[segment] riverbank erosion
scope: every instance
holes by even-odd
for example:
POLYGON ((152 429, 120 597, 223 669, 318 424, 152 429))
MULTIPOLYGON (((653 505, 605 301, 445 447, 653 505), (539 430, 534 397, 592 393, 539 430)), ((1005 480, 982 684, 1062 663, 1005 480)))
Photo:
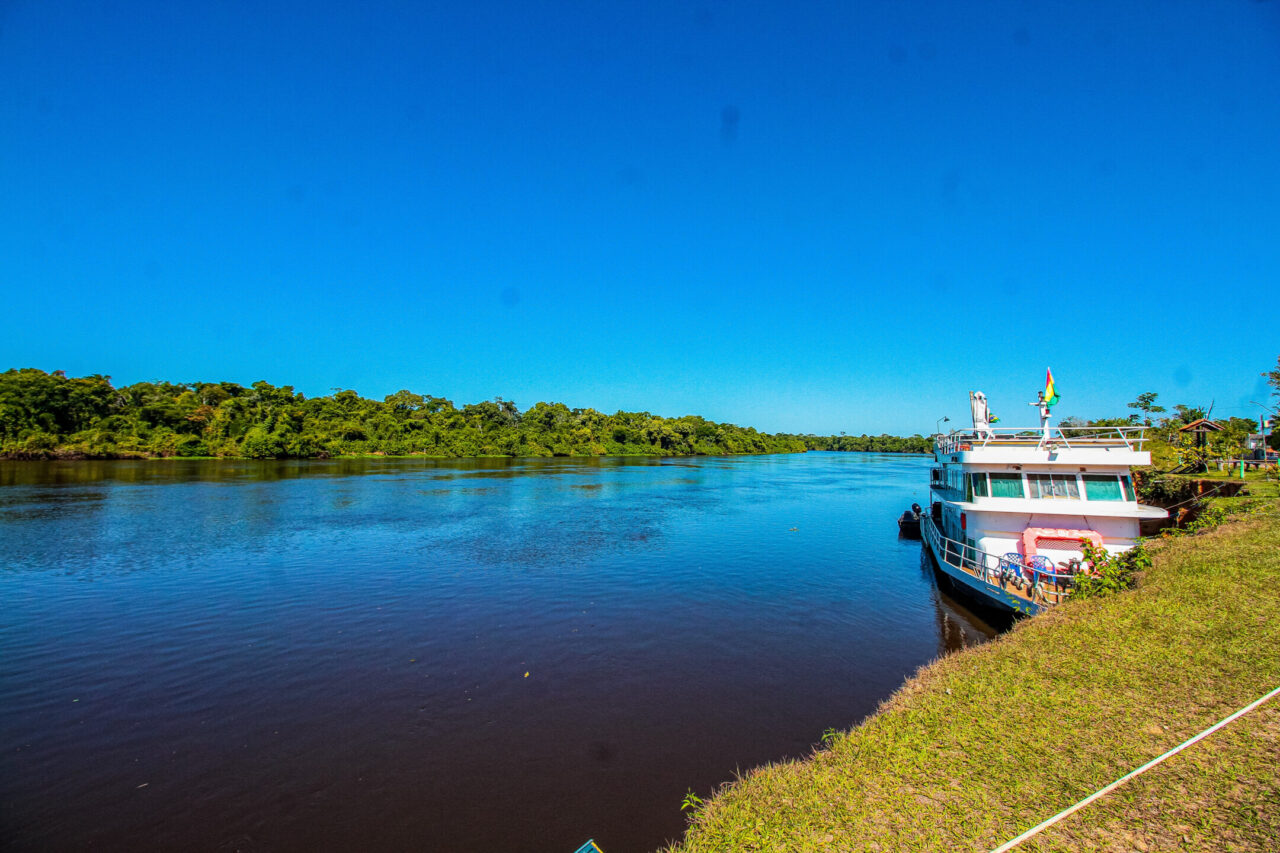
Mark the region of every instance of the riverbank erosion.
MULTIPOLYGON (((727 786, 695 812, 686 837, 671 853, 738 850, 990 850, 1089 795, 1280 685, 1280 503, 1270 503, 1211 532, 1160 542, 1139 588, 1115 596, 1078 601, 1020 624, 997 641, 941 659, 914 676, 871 717, 807 759, 764 767, 727 786)), ((1274 850, 1280 835, 1280 702, 1273 700, 1021 845, 1018 850, 1274 850)))

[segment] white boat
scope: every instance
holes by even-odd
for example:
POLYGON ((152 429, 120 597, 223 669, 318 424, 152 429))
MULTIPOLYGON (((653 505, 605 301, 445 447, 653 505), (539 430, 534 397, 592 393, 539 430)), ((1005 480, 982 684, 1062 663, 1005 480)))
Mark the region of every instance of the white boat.
POLYGON ((1029 615, 1058 603, 1070 594, 1076 574, 1089 568, 1083 561, 1082 539, 1115 554, 1135 546, 1141 520, 1166 517, 1166 510, 1137 502, 1130 467, 1150 464, 1150 453, 1143 449, 1145 427, 1049 427, 1050 406, 1039 400, 1040 429, 991 427, 985 394, 970 392, 973 430, 935 435, 930 510, 921 523, 922 537, 939 570, 982 602, 1029 615))

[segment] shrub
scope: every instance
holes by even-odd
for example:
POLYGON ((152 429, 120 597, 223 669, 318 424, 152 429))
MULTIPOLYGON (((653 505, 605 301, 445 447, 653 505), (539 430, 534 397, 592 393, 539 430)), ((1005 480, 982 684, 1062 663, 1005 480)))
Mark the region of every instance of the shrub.
POLYGON ((23 442, 21 446, 23 451, 33 454, 41 454, 55 449, 57 445, 57 437, 45 432, 36 431, 28 435, 23 442))
POLYGON ((211 455, 209 448, 200 438, 196 436, 188 435, 179 440, 174 448, 175 454, 179 457, 201 457, 211 455))
POLYGON ((1196 497, 1197 479, 1172 475, 1159 476, 1138 478, 1137 486, 1138 496, 1141 501, 1159 506, 1169 506, 1196 497))
POLYGON ((248 430, 241 442, 240 447, 241 455, 251 458, 273 458, 283 455, 283 450, 276 436, 269 434, 262 426, 254 426, 248 430))
POLYGON ((1078 575, 1073 597, 1086 598, 1112 594, 1135 587, 1137 573, 1150 567, 1152 563, 1150 555, 1142 544, 1120 554, 1113 554, 1085 539, 1081 539, 1085 562, 1091 566, 1091 573, 1078 575))

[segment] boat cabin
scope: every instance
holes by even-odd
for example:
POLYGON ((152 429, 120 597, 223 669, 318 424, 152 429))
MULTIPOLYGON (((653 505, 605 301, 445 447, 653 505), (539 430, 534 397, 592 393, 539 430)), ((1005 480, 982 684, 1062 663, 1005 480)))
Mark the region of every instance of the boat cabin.
POLYGON ((1079 570, 1083 556, 1082 539, 1115 554, 1135 546, 1142 518, 1164 518, 1165 510, 1139 504, 1130 471, 1132 466, 1150 465, 1150 453, 1143 449, 1145 427, 1088 427, 1050 428, 1044 415, 1040 429, 994 428, 987 419, 985 397, 974 391, 974 429, 936 436, 930 487, 935 498, 924 534, 938 559, 987 583, 994 574, 997 584, 1011 574, 1023 579, 1030 568, 1043 570, 1060 599, 1070 585, 1068 576, 1079 570))

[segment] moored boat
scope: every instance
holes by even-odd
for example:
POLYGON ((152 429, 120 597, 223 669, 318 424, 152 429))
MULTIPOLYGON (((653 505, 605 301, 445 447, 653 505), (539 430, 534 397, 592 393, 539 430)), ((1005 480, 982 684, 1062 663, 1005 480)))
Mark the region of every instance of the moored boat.
POLYGON ((898 523, 900 535, 909 538, 920 538, 921 523, 923 516, 923 510, 917 503, 913 503, 910 509, 906 510, 898 519, 898 523))
POLYGON ((921 535, 939 570, 959 588, 986 604, 1031 615, 1066 599, 1079 573, 1089 570, 1082 547, 1082 539, 1113 554, 1135 547, 1142 519, 1163 518, 1167 511, 1138 503, 1129 469, 1150 463, 1150 453, 1143 449, 1145 427, 1049 427, 1050 409, 1057 398, 1050 375, 1045 392, 1035 404, 1040 412, 1040 429, 994 427, 982 392, 970 392, 973 429, 935 436, 930 513, 921 520, 921 535))

